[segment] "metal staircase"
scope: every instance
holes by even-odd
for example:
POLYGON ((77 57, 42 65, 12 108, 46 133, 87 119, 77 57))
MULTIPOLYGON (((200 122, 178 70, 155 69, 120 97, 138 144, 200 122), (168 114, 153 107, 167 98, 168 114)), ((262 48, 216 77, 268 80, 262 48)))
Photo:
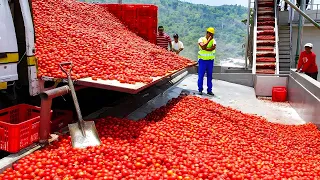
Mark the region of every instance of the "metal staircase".
POLYGON ((290 60, 291 54, 290 35, 290 26, 288 25, 281 25, 283 26, 279 26, 279 31, 278 29, 279 37, 279 74, 290 74, 290 60))

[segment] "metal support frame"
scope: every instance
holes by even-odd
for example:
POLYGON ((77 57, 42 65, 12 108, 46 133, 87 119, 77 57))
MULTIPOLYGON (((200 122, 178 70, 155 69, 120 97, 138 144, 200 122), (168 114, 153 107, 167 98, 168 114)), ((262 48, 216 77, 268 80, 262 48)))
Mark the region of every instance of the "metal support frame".
MULTIPOLYGON (((70 91, 69 87, 70 86, 66 85, 64 86, 63 86, 45 91, 40 94, 41 101, 40 120, 39 141, 40 143, 44 143, 44 144, 48 142, 50 134, 50 120, 51 116, 50 115, 52 103, 52 99, 53 99, 60 96, 68 94, 70 91)), ((84 88, 86 87, 80 86, 79 86, 74 89, 79 90, 84 88)))
POLYGON ((41 100, 40 120, 39 141, 41 143, 47 143, 49 138, 50 132, 50 116, 52 101, 53 98, 70 93, 69 86, 67 85, 61 87, 53 89, 43 92, 40 94, 41 100))

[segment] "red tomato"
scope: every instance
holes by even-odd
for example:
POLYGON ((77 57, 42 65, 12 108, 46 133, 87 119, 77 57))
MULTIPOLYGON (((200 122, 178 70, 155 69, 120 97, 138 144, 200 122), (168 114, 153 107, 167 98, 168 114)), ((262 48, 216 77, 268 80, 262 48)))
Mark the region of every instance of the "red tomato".
POLYGON ((75 0, 49 0, 45 1, 39 0, 32 0, 36 40, 36 56, 38 60, 38 77, 47 76, 57 78, 65 78, 66 76, 59 68, 59 63, 68 61, 72 61, 74 65, 73 68, 72 78, 76 79, 90 77, 94 80, 102 79, 105 80, 117 80, 123 83, 128 83, 132 84, 138 82, 148 83, 152 82, 152 77, 161 76, 173 71, 181 69, 193 63, 191 60, 178 56, 144 40, 130 30, 115 17, 105 8, 99 5, 95 5, 79 2, 75 0))
POLYGON ((316 126, 312 124, 293 126, 269 123, 263 117, 245 114, 241 112, 215 103, 209 100, 191 96, 182 96, 170 101, 167 106, 161 107, 138 121, 109 117, 97 120, 96 125, 102 144, 97 147, 91 147, 84 149, 72 149, 70 137, 66 135, 61 137, 50 145, 19 160, 13 165, 13 169, 9 168, 0 175, 0 179, 61 179, 65 180, 72 179, 94 179, 98 178, 113 179, 180 179, 184 180, 199 179, 316 179, 320 176, 319 138, 320 134, 316 126))

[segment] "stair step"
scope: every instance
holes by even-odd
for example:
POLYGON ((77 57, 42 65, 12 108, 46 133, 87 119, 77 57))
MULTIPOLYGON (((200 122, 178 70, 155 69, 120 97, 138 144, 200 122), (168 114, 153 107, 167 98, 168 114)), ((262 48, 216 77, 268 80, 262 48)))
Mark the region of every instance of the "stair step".
POLYGON ((258 17, 258 22, 270 21, 274 21, 275 19, 274 18, 266 17, 268 18, 262 17, 258 17))
POLYGON ((256 62, 276 62, 276 58, 274 57, 258 57, 257 59, 256 57, 256 62))
POLYGON ((290 51, 285 51, 279 50, 279 54, 282 55, 290 55, 290 51))
POLYGON ((273 10, 273 7, 258 7, 259 12, 261 9, 262 11, 265 10, 273 10))
POLYGON ((274 46, 275 45, 275 41, 257 41, 257 45, 263 45, 270 46, 274 46))
POLYGON ((256 74, 275 74, 275 70, 273 69, 257 69, 256 72, 256 74))
POLYGON ((258 32, 259 31, 266 30, 274 30, 274 26, 261 26, 257 27, 258 32))
POLYGON ((279 51, 290 51, 290 47, 286 46, 279 46, 279 51))
POLYGON ((286 34, 290 35, 290 32, 288 31, 278 31, 279 34, 286 34))
POLYGON ((279 34, 279 38, 290 38, 290 34, 279 34))
POLYGON ((290 65, 290 59, 283 59, 279 58, 279 63, 289 63, 290 65))
POLYGON ((260 26, 274 26, 275 24, 275 22, 273 21, 265 21, 263 22, 259 22, 257 23, 259 27, 260 26))
POLYGON ((264 10, 258 10, 258 12, 263 13, 274 13, 273 10, 274 9, 266 9, 264 10))
POLYGON ((274 16, 270 15, 261 15, 257 18, 274 18, 274 16))
POLYGON ((279 26, 279 30, 290 30, 290 27, 288 26, 279 26))
POLYGON ((263 15, 274 15, 274 12, 259 12, 258 10, 258 16, 263 15))
POLYGON ((290 68, 290 63, 287 63, 279 62, 279 67, 282 68, 290 68))
POLYGON ((290 74, 290 71, 279 71, 279 74, 290 74))
POLYGON ((264 30, 257 33, 258 37, 260 35, 275 35, 275 31, 273 30, 264 30))
POLYGON ((282 72, 285 71, 290 71, 291 68, 279 68, 279 72, 282 71, 282 72))
POLYGON ((274 57, 277 55, 275 53, 271 52, 265 52, 267 53, 261 52, 257 52, 256 57, 274 57))
POLYGON ((281 41, 281 40, 280 38, 279 45, 280 46, 286 46, 290 47, 290 41, 281 41))
POLYGON ((270 46, 271 47, 257 47, 257 51, 261 52, 260 51, 270 52, 274 52, 274 47, 270 46))
POLYGON ((257 40, 275 40, 275 36, 273 35, 258 35, 257 40))
POLYGON ((290 48, 290 39, 286 40, 283 38, 279 38, 279 47, 280 45, 283 46, 289 46, 290 48))
POLYGON ((275 69, 276 65, 275 63, 265 63, 261 64, 256 64, 256 69, 275 69))
POLYGON ((280 46, 282 48, 286 48, 286 47, 290 48, 290 44, 288 42, 282 43, 280 41, 278 45, 280 49, 280 46))
POLYGON ((279 59, 290 59, 290 54, 288 55, 279 54, 279 59))
POLYGON ((279 31, 286 32, 290 32, 290 29, 282 29, 278 27, 278 31, 281 32, 279 31))

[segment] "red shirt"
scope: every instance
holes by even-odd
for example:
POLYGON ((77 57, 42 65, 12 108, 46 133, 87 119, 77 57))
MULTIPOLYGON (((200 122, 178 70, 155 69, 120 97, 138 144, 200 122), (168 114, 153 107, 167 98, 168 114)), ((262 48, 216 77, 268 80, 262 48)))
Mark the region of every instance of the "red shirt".
POLYGON ((312 52, 310 53, 305 52, 307 51, 302 51, 300 55, 297 69, 299 70, 302 66, 302 68, 301 72, 311 73, 315 73, 318 72, 318 68, 316 62, 316 54, 312 52))
POLYGON ((170 36, 165 33, 164 32, 161 36, 158 32, 157 37, 157 45, 163 48, 168 49, 168 46, 170 42, 171 44, 171 40, 170 36))

